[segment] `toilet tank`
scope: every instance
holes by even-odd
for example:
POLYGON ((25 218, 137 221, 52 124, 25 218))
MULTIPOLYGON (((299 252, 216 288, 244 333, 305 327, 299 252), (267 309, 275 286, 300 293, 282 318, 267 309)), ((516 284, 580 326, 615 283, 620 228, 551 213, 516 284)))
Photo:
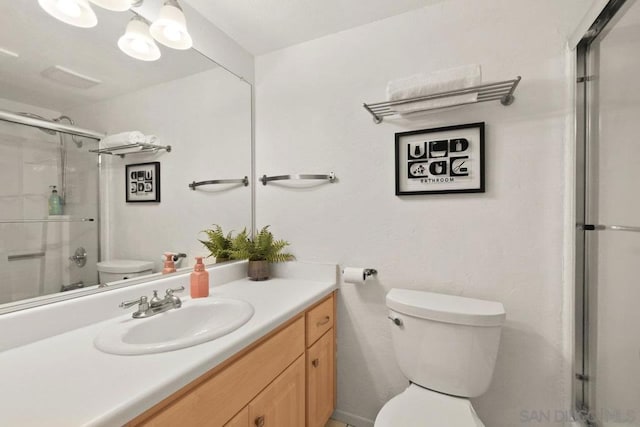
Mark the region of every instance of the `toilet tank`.
POLYGON ((484 393, 489 387, 493 373, 499 345, 501 330, 505 317, 505 311, 502 303, 407 289, 393 289, 387 294, 386 301, 390 314, 393 344, 397 361, 401 370, 411 382, 432 390, 456 396, 467 397, 477 397, 484 393))
POLYGON ((154 265, 153 261, 115 259, 96 263, 97 267, 100 283, 106 283, 123 280, 146 275, 152 274, 154 265))

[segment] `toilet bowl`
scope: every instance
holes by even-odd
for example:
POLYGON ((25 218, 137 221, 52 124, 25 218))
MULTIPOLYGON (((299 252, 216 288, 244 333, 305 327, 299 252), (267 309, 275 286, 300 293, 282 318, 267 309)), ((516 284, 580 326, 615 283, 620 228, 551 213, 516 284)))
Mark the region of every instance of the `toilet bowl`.
POLYGON ((422 388, 412 383, 409 387, 386 403, 376 418, 375 427, 400 427, 405 426, 410 427, 484 427, 468 399, 446 395, 422 388))
POLYGON ((392 289, 387 295, 386 299, 392 331, 392 338, 396 359, 401 370, 410 382, 409 387, 386 403, 377 415, 374 427, 484 427, 469 399, 483 394, 488 389, 493 374, 505 312, 502 303, 406 289, 392 289))
POLYGON ((134 260, 115 259, 96 263, 97 267, 100 283, 106 283, 123 280, 150 274, 153 272, 154 263, 152 261, 134 260))

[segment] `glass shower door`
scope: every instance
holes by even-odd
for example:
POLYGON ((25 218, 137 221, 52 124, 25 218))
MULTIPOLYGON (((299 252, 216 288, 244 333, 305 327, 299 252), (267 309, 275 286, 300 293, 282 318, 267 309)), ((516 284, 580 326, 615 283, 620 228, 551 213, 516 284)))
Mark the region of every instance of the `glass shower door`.
POLYGON ((588 56, 588 124, 586 218, 585 262, 588 287, 588 337, 587 394, 586 399, 589 403, 590 419, 595 425, 607 427, 640 426, 640 78, 640 3, 628 1, 597 39, 590 44, 588 56))

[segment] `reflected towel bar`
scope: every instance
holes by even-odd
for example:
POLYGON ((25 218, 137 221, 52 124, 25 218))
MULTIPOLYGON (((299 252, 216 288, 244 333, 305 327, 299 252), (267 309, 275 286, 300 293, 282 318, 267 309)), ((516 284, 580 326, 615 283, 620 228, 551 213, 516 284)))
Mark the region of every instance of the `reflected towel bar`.
POLYGON ((14 255, 11 255, 7 256, 7 260, 10 261, 24 260, 28 259, 39 258, 46 256, 44 252, 36 252, 32 253, 26 253, 14 255))
POLYGON ((596 224, 598 225, 589 224, 585 224, 583 227, 584 230, 589 231, 602 231, 606 230, 619 231, 640 232, 640 227, 634 226, 610 225, 604 225, 596 224))
POLYGON ((205 185, 229 184, 242 183, 245 187, 249 185, 249 181, 247 176, 243 177, 245 178, 239 179, 224 179, 214 180, 200 181, 198 182, 194 181, 188 185, 191 189, 195 191, 197 187, 205 185))
POLYGON ((336 178, 335 174, 332 172, 329 174, 291 174, 287 175, 271 176, 263 175, 260 179, 263 185, 267 185, 267 182, 273 181, 288 180, 327 180, 332 183, 334 182, 336 178))
POLYGON ((57 223, 78 222, 93 222, 96 220, 93 218, 84 218, 66 219, 63 218, 59 219, 16 219, 0 220, 0 224, 25 223, 57 223))
POLYGON ((123 159, 127 155, 131 154, 154 153, 158 152, 160 150, 165 150, 167 153, 172 151, 171 145, 161 145, 145 143, 135 143, 118 146, 87 150, 90 152, 98 154, 103 154, 116 155, 123 159), (138 150, 133 150, 137 148, 141 148, 138 150))

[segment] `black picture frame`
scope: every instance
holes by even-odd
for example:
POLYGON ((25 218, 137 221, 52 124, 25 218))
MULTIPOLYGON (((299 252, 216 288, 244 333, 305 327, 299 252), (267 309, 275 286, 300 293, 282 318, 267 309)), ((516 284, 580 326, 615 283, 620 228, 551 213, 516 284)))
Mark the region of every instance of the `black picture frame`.
POLYGON ((395 192, 396 196, 435 194, 468 193, 485 193, 485 122, 472 123, 395 133, 395 192))
POLYGON ((161 201, 160 170, 160 162, 146 162, 148 163, 127 164, 125 168, 125 191, 127 203, 158 203, 161 201))

